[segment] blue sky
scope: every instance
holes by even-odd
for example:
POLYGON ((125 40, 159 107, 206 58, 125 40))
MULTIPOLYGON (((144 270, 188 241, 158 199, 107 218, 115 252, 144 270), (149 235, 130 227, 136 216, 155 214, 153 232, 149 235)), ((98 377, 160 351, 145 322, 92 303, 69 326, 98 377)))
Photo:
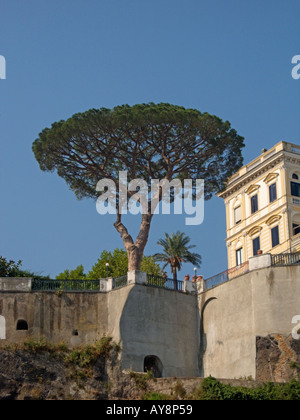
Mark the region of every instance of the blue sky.
MULTIPOLYGON (((62 179, 55 174, 41 172, 31 150, 32 143, 42 129, 57 121, 87 109, 150 102, 165 102, 209 112, 229 121, 239 134, 245 137, 246 146, 243 153, 246 163, 260 154, 262 148, 269 148, 281 140, 300 143, 299 103, 300 81, 291 78, 292 56, 300 54, 300 0, 226 0, 26 0, 2 0, 0 12, 0 55, 5 56, 7 64, 7 80, 0 80, 0 254, 11 259, 23 259, 23 268, 53 277, 63 270, 83 264, 88 271, 103 250, 122 246, 122 242, 112 225, 113 216, 99 216, 92 200, 78 201, 62 179)), ((197 246, 196 250, 204 257, 200 271, 206 278, 227 268, 226 233, 224 203, 216 197, 205 204, 205 222, 197 227, 184 226, 184 216, 158 216, 154 220, 145 254, 158 252, 156 242, 165 232, 184 231, 197 246)), ((136 219, 129 219, 129 229, 135 232, 136 219)), ((192 266, 186 265, 180 275, 193 272, 192 266)))

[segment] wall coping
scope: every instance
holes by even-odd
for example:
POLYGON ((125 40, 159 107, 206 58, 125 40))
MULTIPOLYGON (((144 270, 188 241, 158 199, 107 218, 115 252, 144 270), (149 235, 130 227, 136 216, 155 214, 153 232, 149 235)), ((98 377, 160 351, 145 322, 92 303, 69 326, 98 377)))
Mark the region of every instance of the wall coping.
POLYGON ((13 292, 31 292, 33 278, 29 277, 1 277, 0 280, 0 291, 13 292))

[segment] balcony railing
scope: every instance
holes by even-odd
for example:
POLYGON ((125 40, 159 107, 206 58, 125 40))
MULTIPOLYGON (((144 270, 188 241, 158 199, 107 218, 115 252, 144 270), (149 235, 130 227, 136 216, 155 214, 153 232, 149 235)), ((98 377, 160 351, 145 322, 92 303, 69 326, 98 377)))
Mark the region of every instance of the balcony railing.
POLYGON ((300 205, 300 199, 298 198, 294 198, 293 196, 292 201, 292 203, 295 205, 300 205))
POLYGON ((229 279, 228 274, 228 270, 213 276, 209 278, 204 280, 205 282, 205 289, 207 290, 224 283, 228 281, 229 279))
POLYGON ((32 283, 32 291, 100 291, 100 284, 99 280, 48 280, 34 279, 32 283))
POLYGON ((224 283, 230 280, 246 273, 249 271, 249 261, 218 274, 209 278, 205 280, 205 289, 207 290, 224 283))
POLYGON ((184 282, 179 280, 175 281, 173 279, 169 279, 161 276, 149 275, 147 275, 147 285, 150 286, 167 289, 170 290, 183 291, 183 286, 184 282))
POLYGON ((112 288, 117 289, 123 287, 127 285, 127 273, 126 275, 116 278, 114 278, 114 287, 112 288))
POLYGON ((294 253, 290 253, 273 255, 271 257, 271 262, 272 266, 287 266, 300 264, 300 253, 298 252, 294 253))

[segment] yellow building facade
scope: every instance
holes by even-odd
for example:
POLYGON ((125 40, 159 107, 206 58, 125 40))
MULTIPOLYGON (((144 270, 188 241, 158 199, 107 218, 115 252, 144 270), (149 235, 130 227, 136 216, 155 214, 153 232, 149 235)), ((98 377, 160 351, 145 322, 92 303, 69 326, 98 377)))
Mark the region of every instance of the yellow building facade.
POLYGON ((290 252, 296 252, 300 250, 300 146, 285 142, 280 142, 269 150, 263 150, 261 155, 253 161, 243 167, 229 179, 226 189, 217 195, 225 200, 226 214, 227 236, 226 240, 228 252, 228 268, 232 269, 246 263, 252 257, 262 252, 265 253, 278 254, 290 252))

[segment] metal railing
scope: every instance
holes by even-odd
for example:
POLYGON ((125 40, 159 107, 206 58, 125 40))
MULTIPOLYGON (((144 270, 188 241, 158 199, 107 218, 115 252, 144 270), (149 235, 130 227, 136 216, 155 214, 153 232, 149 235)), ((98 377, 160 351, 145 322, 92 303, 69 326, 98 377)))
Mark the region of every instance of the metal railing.
POLYGON ((114 278, 114 284, 113 289, 117 289, 123 287, 127 285, 127 273, 126 275, 116 278, 114 278))
POLYGON ((244 274, 248 272, 249 270, 249 261, 246 261, 246 262, 230 269, 228 269, 228 276, 229 280, 244 274))
POLYGON ((32 283, 32 291, 100 291, 100 284, 99 280, 48 280, 34 279, 32 283))
POLYGON ((248 261, 238 266, 234 267, 216 275, 209 278, 205 280, 205 287, 206 289, 210 289, 228 281, 246 273, 249 271, 249 263, 248 261))
POLYGON ((290 253, 273 255, 271 257, 271 262, 272 266, 282 266, 295 265, 300 264, 300 253, 298 252, 294 253, 290 253))
POLYGON ((204 280, 205 282, 205 289, 207 290, 226 282, 229 280, 228 274, 228 270, 213 276, 209 278, 204 280))
POLYGON ((167 289, 168 290, 183 291, 183 286, 184 282, 179 280, 175 280, 160 276, 152 275, 147 274, 147 285, 150 286, 167 289))

